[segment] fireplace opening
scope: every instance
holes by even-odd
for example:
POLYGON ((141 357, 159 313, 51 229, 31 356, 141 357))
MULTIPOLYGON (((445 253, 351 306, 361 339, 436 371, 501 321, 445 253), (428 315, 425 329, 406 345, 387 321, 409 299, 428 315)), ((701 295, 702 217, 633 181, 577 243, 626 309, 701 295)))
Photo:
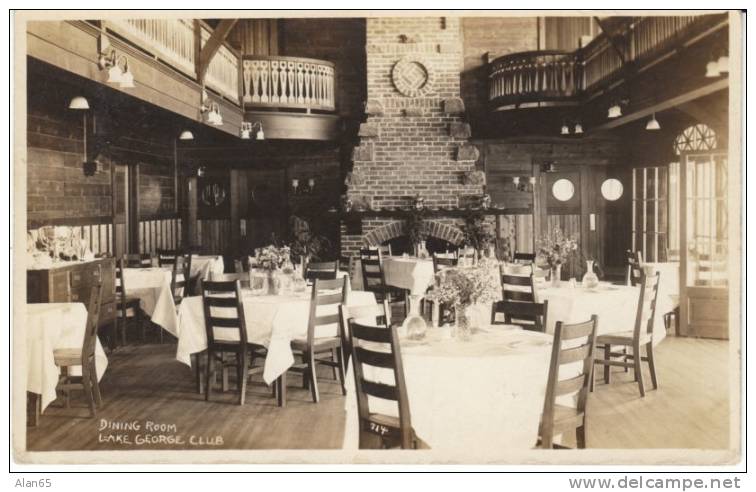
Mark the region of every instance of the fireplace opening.
MULTIPOLYGON (((401 235, 383 242, 382 245, 391 245, 391 250, 393 255, 401 255, 405 253, 412 256, 414 253, 414 245, 410 243, 409 237, 405 235, 401 235)), ((438 253, 455 252, 458 250, 458 246, 450 242, 440 238, 431 236, 426 239, 426 248, 431 255, 438 253)))

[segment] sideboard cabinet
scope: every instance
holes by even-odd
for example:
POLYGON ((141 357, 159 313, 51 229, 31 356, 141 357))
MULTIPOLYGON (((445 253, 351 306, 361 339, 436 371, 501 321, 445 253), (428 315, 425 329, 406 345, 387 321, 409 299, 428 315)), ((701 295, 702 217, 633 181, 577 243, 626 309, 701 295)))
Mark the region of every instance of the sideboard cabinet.
POLYGON ((84 262, 66 262, 49 269, 41 269, 27 270, 27 303, 81 302, 88 305, 92 287, 96 281, 99 265, 102 269, 102 304, 98 326, 105 326, 114 322, 116 314, 115 281, 115 258, 103 258, 84 262))

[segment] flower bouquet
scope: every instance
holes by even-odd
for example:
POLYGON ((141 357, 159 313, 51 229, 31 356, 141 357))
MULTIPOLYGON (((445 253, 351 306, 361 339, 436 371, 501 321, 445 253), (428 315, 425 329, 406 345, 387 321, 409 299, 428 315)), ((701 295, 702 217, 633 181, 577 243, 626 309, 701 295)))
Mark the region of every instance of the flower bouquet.
POLYGON ((285 267, 289 272, 289 276, 293 271, 290 260, 290 248, 286 246, 277 247, 279 246, 270 245, 265 247, 256 249, 254 263, 259 271, 263 273, 251 273, 250 277, 253 293, 261 294, 266 292, 272 295, 277 295, 282 289, 282 282, 283 282, 281 270, 285 267))
POLYGON ((557 285, 561 278, 561 266, 571 257, 576 254, 578 247, 578 243, 574 238, 566 237, 560 228, 555 228, 552 235, 544 238, 538 242, 537 255, 538 264, 547 266, 551 271, 552 284, 557 285))
POLYGON ((495 261, 484 258, 476 266, 470 267, 447 268, 437 273, 435 285, 429 295, 432 299, 445 304, 455 306, 457 329, 457 336, 464 340, 468 339, 473 329, 480 323, 473 306, 478 303, 488 303, 499 299, 500 291, 500 284, 497 277, 491 273, 498 271, 495 261))

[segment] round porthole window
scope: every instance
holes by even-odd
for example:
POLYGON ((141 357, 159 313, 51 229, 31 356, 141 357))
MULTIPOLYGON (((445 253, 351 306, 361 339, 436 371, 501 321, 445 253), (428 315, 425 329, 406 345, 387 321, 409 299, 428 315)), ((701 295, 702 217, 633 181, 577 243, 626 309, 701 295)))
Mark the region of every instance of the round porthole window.
POLYGON ((552 188, 552 193, 555 198, 560 201, 568 201, 573 197, 575 192, 575 188, 573 184, 570 180, 562 178, 564 179, 559 179, 553 183, 552 188))
POLYGON ((623 192, 623 187, 622 183, 618 179, 611 178, 604 181, 601 186, 601 192, 603 197, 607 200, 612 201, 616 201, 622 196, 623 192))

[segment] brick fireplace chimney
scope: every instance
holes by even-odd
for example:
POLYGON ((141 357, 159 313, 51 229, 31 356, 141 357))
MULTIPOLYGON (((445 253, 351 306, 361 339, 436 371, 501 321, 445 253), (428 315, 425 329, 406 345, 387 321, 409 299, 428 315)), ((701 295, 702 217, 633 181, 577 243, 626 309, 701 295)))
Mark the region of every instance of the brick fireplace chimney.
MULTIPOLYGON (((347 197, 353 210, 359 211, 360 221, 341 225, 342 255, 352 255, 377 236, 370 232, 379 228, 401 233, 401 227, 387 227, 393 223, 402 220, 400 210, 409 210, 416 196, 423 198, 427 209, 458 209, 465 198, 483 195, 483 183, 469 179, 474 170, 479 151, 469 143, 470 127, 464 120, 464 104, 460 96, 460 73, 462 66, 462 38, 460 18, 398 18, 369 18, 366 25, 367 81, 366 121, 359 126, 360 145, 354 149, 352 171, 347 183, 347 197), (396 217, 390 217, 392 211, 397 211, 396 217)), ((437 225, 456 226, 458 220, 435 211, 429 222, 429 232, 448 229, 437 225)), ((453 240, 461 239, 457 233, 447 233, 453 240)))

